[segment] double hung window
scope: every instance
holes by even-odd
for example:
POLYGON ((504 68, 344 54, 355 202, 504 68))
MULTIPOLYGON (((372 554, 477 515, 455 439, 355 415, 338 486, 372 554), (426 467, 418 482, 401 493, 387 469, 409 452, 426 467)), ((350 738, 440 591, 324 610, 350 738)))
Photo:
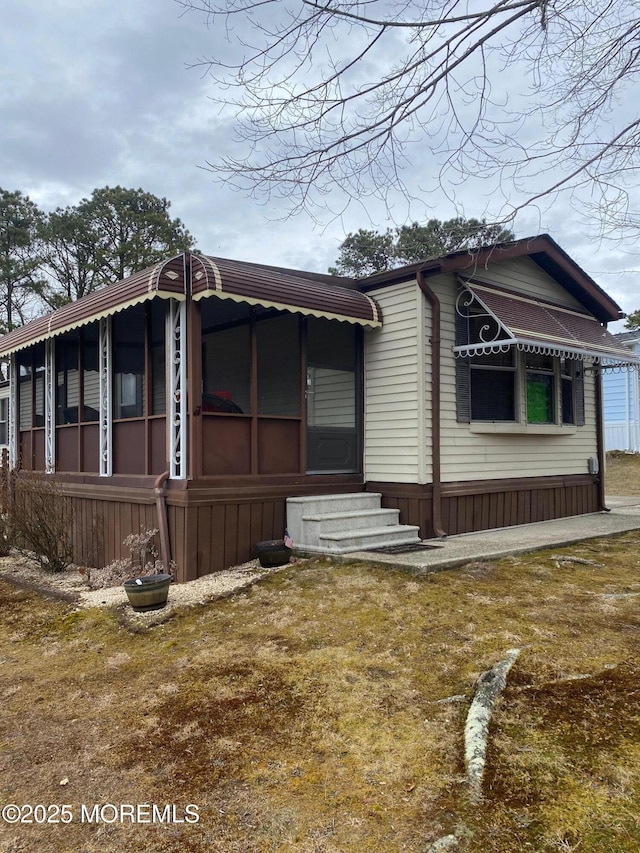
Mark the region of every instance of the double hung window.
POLYGON ((519 351, 516 346, 486 343, 487 316, 471 315, 456 318, 456 346, 479 346, 473 353, 456 359, 456 391, 457 421, 464 422, 515 423, 536 425, 579 426, 584 425, 583 361, 565 356, 533 351, 519 351))

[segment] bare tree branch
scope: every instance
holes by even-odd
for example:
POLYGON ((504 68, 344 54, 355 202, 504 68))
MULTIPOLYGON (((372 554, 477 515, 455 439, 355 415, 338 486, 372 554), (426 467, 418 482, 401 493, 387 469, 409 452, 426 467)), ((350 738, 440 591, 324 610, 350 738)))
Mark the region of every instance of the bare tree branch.
POLYGON ((621 223, 640 168, 638 141, 640 112, 633 90, 640 68, 640 11, 637 0, 491 0, 482 8, 465 0, 291 0, 286 4, 269 0, 175 0, 184 11, 204 15, 209 25, 226 25, 230 50, 195 63, 218 84, 214 99, 235 114, 236 146, 232 156, 214 158, 206 165, 222 179, 258 198, 286 197, 291 209, 316 210, 335 188, 352 200, 374 195, 384 199, 403 185, 404 168, 426 158, 440 185, 452 198, 471 176, 491 183, 494 202, 502 195, 502 213, 508 217, 552 194, 591 188, 600 217, 621 223))

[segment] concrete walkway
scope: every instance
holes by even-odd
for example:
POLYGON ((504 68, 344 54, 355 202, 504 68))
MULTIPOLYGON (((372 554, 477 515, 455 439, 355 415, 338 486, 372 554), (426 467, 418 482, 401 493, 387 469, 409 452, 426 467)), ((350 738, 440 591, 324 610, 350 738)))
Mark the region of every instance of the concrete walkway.
POLYGON ((334 559, 345 562, 357 559, 380 564, 385 564, 419 573, 455 567, 471 561, 494 559, 509 555, 568 545, 588 539, 614 535, 628 531, 640 529, 640 496, 634 497, 607 497, 607 505, 612 511, 585 515, 474 533, 453 536, 440 540, 425 540, 429 548, 403 554, 388 554, 373 552, 354 552, 334 559))

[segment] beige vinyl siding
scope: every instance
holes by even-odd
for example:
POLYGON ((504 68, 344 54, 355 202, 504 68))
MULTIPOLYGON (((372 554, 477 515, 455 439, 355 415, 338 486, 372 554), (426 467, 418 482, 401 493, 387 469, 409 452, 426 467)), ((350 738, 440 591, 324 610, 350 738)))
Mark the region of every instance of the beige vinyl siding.
POLYGON ((530 295, 561 304, 567 307, 585 309, 582 305, 557 282, 546 273, 530 258, 523 258, 478 269, 473 273, 465 271, 461 274, 461 278, 470 278, 474 280, 498 285, 513 290, 522 291, 530 295))
MULTIPOLYGON (((474 433, 469 424, 457 422, 456 415, 454 346, 455 342, 455 301, 458 290, 457 280, 452 276, 443 275, 430 280, 430 285, 441 299, 442 317, 442 366, 441 475, 444 482, 587 473, 588 458, 597 453, 595 414, 595 383, 592 373, 585 374, 585 427, 558 428, 554 433, 541 434, 541 430, 529 427, 522 433, 474 433)), ((512 276, 505 276, 505 264, 484 271, 483 280, 491 281, 557 301, 561 301, 558 286, 536 265, 528 261, 515 263, 512 276)), ((519 393, 522 398, 526 390, 521 386, 519 393)))
POLYGON ((423 296, 415 280, 380 289, 373 294, 382 309, 383 327, 365 334, 365 475, 367 480, 414 483, 424 480, 424 402, 424 373, 419 371, 424 333, 423 318, 423 296))

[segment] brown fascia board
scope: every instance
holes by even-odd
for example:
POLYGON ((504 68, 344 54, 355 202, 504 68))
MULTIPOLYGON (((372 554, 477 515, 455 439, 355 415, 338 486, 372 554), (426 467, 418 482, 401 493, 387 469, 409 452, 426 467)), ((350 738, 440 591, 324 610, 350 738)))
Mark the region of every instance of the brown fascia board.
POLYGON ((599 320, 604 323, 624 318, 624 313, 615 301, 577 264, 573 261, 548 234, 471 250, 464 250, 374 275, 360 280, 361 290, 367 291, 390 285, 409 278, 421 270, 427 275, 465 271, 479 271, 490 263, 499 263, 523 257, 529 257, 593 314, 599 320))

